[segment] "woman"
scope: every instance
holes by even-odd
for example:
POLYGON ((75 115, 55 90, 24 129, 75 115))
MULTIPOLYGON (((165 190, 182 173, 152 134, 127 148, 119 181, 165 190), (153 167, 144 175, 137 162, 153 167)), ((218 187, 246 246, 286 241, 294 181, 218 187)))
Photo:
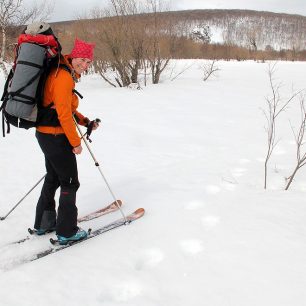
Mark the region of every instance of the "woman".
MULTIPOLYGON (((45 112, 42 118, 42 124, 37 127, 36 137, 43 153, 45 157, 45 164, 47 172, 39 200, 37 204, 35 222, 34 227, 39 235, 55 230, 60 244, 65 244, 71 241, 81 240, 87 236, 87 232, 77 227, 77 218, 76 193, 80 185, 78 178, 76 155, 82 152, 81 140, 77 132, 73 116, 80 125, 86 126, 90 123, 89 119, 85 117, 77 111, 78 103, 78 98, 74 90, 75 84, 79 79, 82 73, 87 70, 93 59, 94 44, 87 43, 83 41, 76 39, 73 49, 69 55, 61 56, 59 67, 52 69, 47 79, 44 90, 43 108, 45 112), (55 202, 54 197, 58 187, 60 187, 60 192, 58 213, 56 218, 55 202), (53 112, 52 116, 49 115, 53 112)), ((95 123, 93 129, 97 128, 99 124, 95 123)))

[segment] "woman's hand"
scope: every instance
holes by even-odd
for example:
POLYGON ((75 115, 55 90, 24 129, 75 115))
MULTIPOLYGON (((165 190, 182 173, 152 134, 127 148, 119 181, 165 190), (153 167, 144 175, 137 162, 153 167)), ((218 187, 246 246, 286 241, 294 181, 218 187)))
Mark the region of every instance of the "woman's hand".
POLYGON ((77 155, 80 154, 81 154, 82 150, 82 146, 80 145, 78 146, 73 148, 72 152, 77 155))
POLYGON ((92 130, 96 130, 99 126, 99 124, 100 120, 99 122, 95 121, 94 121, 93 125, 92 130))

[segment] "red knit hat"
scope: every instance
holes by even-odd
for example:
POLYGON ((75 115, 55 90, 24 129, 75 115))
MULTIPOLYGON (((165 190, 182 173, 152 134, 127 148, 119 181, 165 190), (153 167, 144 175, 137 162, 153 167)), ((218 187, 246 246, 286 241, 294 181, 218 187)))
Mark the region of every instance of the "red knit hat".
POLYGON ((76 38, 75 41, 74 46, 70 54, 70 57, 73 58, 86 58, 90 60, 93 60, 93 53, 95 45, 96 44, 91 43, 87 43, 84 41, 80 40, 76 38))

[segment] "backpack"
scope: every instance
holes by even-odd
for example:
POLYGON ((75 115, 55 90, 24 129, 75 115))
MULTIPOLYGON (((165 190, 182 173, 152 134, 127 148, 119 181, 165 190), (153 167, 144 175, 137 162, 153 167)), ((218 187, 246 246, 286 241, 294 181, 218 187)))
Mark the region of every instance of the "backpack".
POLYGON ((44 87, 47 77, 52 67, 59 65, 61 46, 48 23, 34 23, 28 26, 18 38, 18 42, 15 51, 15 58, 13 66, 8 76, 4 87, 4 91, 1 100, 3 102, 0 108, 2 112, 2 120, 3 136, 5 136, 5 123, 7 126, 7 133, 10 133, 10 124, 16 127, 28 129, 37 125, 39 120, 39 113, 42 106, 44 87))

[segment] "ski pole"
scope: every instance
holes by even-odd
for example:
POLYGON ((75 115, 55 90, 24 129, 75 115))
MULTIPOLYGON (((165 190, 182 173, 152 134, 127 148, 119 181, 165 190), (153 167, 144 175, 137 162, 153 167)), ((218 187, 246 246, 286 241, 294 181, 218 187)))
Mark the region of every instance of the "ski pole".
MULTIPOLYGON (((85 136, 82 132, 74 116, 73 115, 73 119, 76 126, 81 137, 81 138, 84 142, 96 166, 102 177, 112 196, 115 202, 123 217, 125 222, 128 223, 127 219, 116 198, 111 188, 102 171, 100 167, 99 163, 95 157, 91 149, 85 136)), ((100 120, 99 119, 95 119, 95 122, 100 122, 100 120)))
POLYGON ((44 178, 45 178, 46 174, 45 174, 28 192, 24 195, 22 199, 20 199, 16 205, 3 217, 0 217, 1 222, 2 221, 6 219, 8 215, 10 215, 12 211, 14 211, 19 204, 35 189, 44 178))

